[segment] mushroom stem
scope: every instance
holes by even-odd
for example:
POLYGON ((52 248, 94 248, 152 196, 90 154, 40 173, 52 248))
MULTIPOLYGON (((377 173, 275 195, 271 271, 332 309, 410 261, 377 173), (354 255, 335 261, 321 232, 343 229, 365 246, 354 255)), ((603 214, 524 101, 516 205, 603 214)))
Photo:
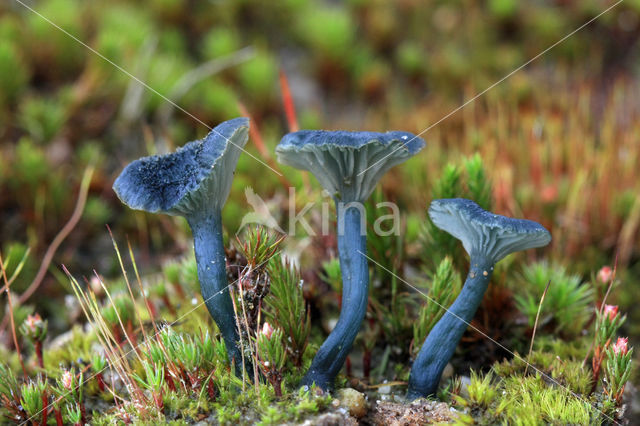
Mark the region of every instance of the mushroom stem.
POLYGON ((455 301, 430 332, 412 366, 409 381, 409 385, 407 397, 408 400, 435 395, 443 370, 453 354, 457 345, 468 325, 473 318, 487 288, 493 271, 493 263, 478 255, 472 256, 470 270, 462 290, 455 301))
POLYGON ((207 308, 218 327, 224 339, 230 363, 235 363, 236 369, 241 368, 241 355, 237 343, 239 339, 235 321, 234 311, 228 287, 224 246, 222 232, 221 212, 217 210, 212 214, 201 217, 189 217, 188 221, 193 233, 198 275, 203 299, 207 308))
POLYGON ((343 284, 342 289, 342 307, 338 322, 318 351, 306 375, 302 380, 301 385, 310 386, 314 383, 324 390, 330 389, 336 376, 342 367, 358 332, 367 310, 369 275, 367 258, 362 254, 366 253, 366 235, 362 235, 361 213, 358 206, 336 202, 339 223, 343 221, 343 230, 339 226, 338 238, 338 247, 343 284))

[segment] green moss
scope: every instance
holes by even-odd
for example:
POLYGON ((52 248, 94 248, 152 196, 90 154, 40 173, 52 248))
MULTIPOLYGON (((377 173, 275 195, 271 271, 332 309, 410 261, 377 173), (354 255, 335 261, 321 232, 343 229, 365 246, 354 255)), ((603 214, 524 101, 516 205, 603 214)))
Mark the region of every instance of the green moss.
POLYGON ((336 7, 326 7, 324 8, 308 8, 300 17, 297 32, 306 43, 321 54, 339 60, 345 60, 352 53, 351 49, 355 34, 355 26, 351 16, 344 9, 336 7))
POLYGON ((275 61, 271 55, 264 52, 259 52, 255 57, 239 66, 238 71, 241 86, 254 99, 253 102, 266 101, 272 96, 277 85, 278 77, 278 70, 275 61))
POLYGON ((65 31, 82 40, 86 38, 82 30, 82 3, 76 0, 49 0, 38 3, 37 12, 43 16, 32 13, 25 14, 26 28, 24 34, 29 47, 28 52, 32 61, 38 66, 50 73, 56 78, 61 78, 65 79, 77 72, 86 57, 86 52, 84 47, 50 23, 51 22, 65 31))
POLYGON ((499 18, 504 19, 512 17, 516 14, 518 6, 517 0, 490 0, 488 3, 488 7, 491 14, 499 18))
POLYGON ((589 424, 596 413, 589 403, 576 397, 566 389, 547 385, 540 375, 523 378, 515 377, 506 379, 504 386, 504 398, 512 401, 504 409, 503 417, 512 424, 523 424, 536 423, 541 421, 556 424, 589 424))
POLYGON ((215 79, 211 79, 202 83, 189 95, 189 99, 194 98, 194 103, 197 100, 213 119, 221 121, 239 115, 238 104, 239 98, 232 87, 220 80, 215 79))
POLYGON ((462 284, 460 276, 454 269, 452 259, 446 256, 434 271, 430 274, 431 278, 430 282, 426 285, 429 297, 424 300, 423 304, 418 317, 413 326, 413 344, 414 356, 416 356, 428 334, 445 312, 442 307, 449 307, 459 294, 462 284))
MULTIPOLYGON (((469 396, 465 398, 456 397, 457 402, 473 415, 474 419, 482 423, 537 424, 541 422, 553 424, 591 424, 595 420, 600 419, 601 414, 597 408, 593 406, 582 390, 576 390, 560 385, 550 383, 537 373, 526 376, 499 367, 494 369, 499 372, 497 378, 489 374, 483 376, 472 373, 470 383, 467 388, 469 396)), ((575 364, 566 368, 578 369, 575 364)))
MULTIPOLYGON (((154 25, 145 9, 119 3, 103 9, 99 22, 99 26, 96 44, 96 49, 111 60, 119 64, 124 61, 128 62, 139 50, 150 35, 154 34, 154 25)), ((104 64, 105 70, 112 67, 108 64, 104 64)))
POLYGON ((217 27, 206 33, 201 42, 200 51, 204 59, 210 59, 219 57, 230 54, 238 50, 241 46, 241 42, 240 38, 235 30, 229 28, 217 27))
POLYGON ((299 112, 298 118, 299 122, 300 128, 313 130, 314 129, 318 129, 322 127, 322 118, 319 111, 311 109, 306 109, 299 112))
MULTIPOLYGON (((93 345, 97 342, 97 338, 94 333, 84 331, 81 326, 74 326, 63 339, 60 344, 53 347, 48 347, 44 355, 44 361, 45 369, 49 372, 58 371, 62 366, 67 366, 75 364, 80 359, 85 361, 89 361, 94 351, 93 345)), ((52 376, 56 376, 56 374, 49 374, 52 376)))
POLYGON ((168 28, 163 31, 160 34, 158 47, 160 51, 175 54, 180 55, 188 49, 187 41, 184 35, 180 30, 173 28, 168 28))
POLYGON ((80 166, 94 165, 98 165, 105 161, 105 155, 102 147, 98 141, 87 141, 82 143, 78 149, 76 159, 80 166))
POLYGON ((469 396, 469 400, 473 405, 486 410, 496 399, 498 395, 498 388, 492 384, 493 378, 492 374, 490 373, 483 376, 479 375, 472 371, 469 385, 468 385, 467 389, 469 396))
POLYGON ((66 114, 66 105, 62 100, 52 96, 52 98, 26 98, 20 105, 18 119, 22 127, 28 132, 32 139, 41 143, 47 143, 51 141, 53 137, 57 135, 64 123, 66 114))
POLYGON ((11 183, 16 189, 25 190, 24 185, 29 185, 32 195, 35 191, 39 184, 44 183, 51 174, 51 169, 43 151, 41 147, 36 146, 30 138, 24 137, 16 145, 13 167, 16 172, 14 176, 17 177, 11 183))
POLYGON ((540 332, 551 331, 558 333, 563 333, 569 336, 576 336, 580 334, 590 316, 595 292, 589 283, 582 283, 580 276, 569 274, 564 266, 551 264, 544 262, 538 262, 524 267, 521 277, 517 281, 518 285, 514 287, 516 304, 520 312, 526 315, 529 326, 533 326, 537 315, 539 302, 547 283, 551 282, 543 304, 541 308, 541 323, 540 332))
POLYGON ((154 93, 150 93, 147 103, 148 108, 154 109, 167 101, 160 96, 155 91, 165 96, 169 94, 179 79, 192 67, 189 60, 181 54, 158 53, 154 55, 149 66, 149 71, 146 82, 149 86, 154 88, 154 93))
POLYGON ((421 47, 418 43, 411 41, 404 41, 398 48, 396 52, 396 60, 401 70, 405 73, 411 76, 417 76, 424 72, 425 68, 424 48, 421 47))
POLYGON ((0 38, 0 75, 5 76, 11 76, 11 78, 0 78, 0 105, 8 103, 14 103, 24 91, 26 89, 29 78, 30 71, 25 62, 12 42, 5 38, 0 38))

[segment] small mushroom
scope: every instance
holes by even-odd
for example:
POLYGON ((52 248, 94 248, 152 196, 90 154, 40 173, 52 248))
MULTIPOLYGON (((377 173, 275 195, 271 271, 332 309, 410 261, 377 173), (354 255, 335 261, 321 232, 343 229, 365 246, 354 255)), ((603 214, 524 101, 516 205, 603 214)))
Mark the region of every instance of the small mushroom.
POLYGON ((405 161, 424 147, 426 142, 410 133, 394 131, 385 133, 333 131, 313 131, 305 130, 285 135, 276 149, 278 161, 296 168, 310 171, 335 200, 338 217, 338 246, 343 283, 342 290, 342 308, 338 322, 317 353, 301 384, 308 386, 315 384, 324 390, 331 389, 335 377, 343 365, 361 325, 367 309, 369 274, 366 252, 366 229, 363 216, 364 208, 362 204, 369 196, 384 173, 395 165, 405 161))
POLYGON ((229 194, 237 161, 248 138, 249 120, 245 118, 237 118, 218 125, 204 139, 191 142, 180 148, 176 152, 160 156, 144 157, 129 164, 115 181, 113 188, 122 202, 133 209, 186 217, 193 234, 198 275, 204 302, 224 338, 230 361, 240 365, 240 352, 237 345, 238 336, 232 302, 229 294, 222 232, 221 211, 229 194))
POLYGON ((407 398, 411 400, 435 394, 443 371, 452 356, 459 341, 476 311, 488 286, 495 264, 509 254, 517 251, 546 246, 551 240, 551 235, 542 225, 529 220, 508 218, 484 210, 472 201, 464 199, 443 199, 432 201, 429 211, 429 216, 435 225, 460 240, 470 257, 470 269, 462 291, 448 310, 433 328, 424 343, 411 369, 407 398))

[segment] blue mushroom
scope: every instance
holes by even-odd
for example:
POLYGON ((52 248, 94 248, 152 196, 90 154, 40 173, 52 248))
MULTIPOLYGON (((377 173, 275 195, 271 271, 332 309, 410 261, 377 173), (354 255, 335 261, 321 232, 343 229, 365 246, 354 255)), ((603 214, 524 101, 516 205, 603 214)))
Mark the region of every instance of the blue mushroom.
POLYGON ((237 345, 238 335, 232 303, 229 293, 222 231, 221 210, 229 194, 237 161, 248 138, 249 122, 248 118, 237 118, 218 125, 203 139, 188 143, 173 153, 160 156, 145 157, 128 164, 115 182, 113 188, 122 202, 133 209, 186 217, 193 234, 198 274, 203 299, 225 341, 230 361, 235 362, 236 367, 240 366, 240 352, 237 345))
POLYGON ((310 171, 335 200, 338 217, 338 246, 343 283, 342 290, 342 308, 337 324, 320 348, 301 384, 309 386, 314 383, 324 390, 330 389, 350 350, 366 313, 368 298, 369 270, 366 256, 366 228, 363 215, 364 209, 362 204, 369 196, 384 173, 394 166, 405 161, 426 146, 424 141, 410 133, 395 131, 385 133, 332 131, 306 131, 286 134, 276 148, 278 161, 296 168, 310 171))
POLYGON ((464 248, 470 257, 470 269, 462 291, 449 309, 433 328, 424 343, 412 367, 409 381, 408 396, 410 400, 435 394, 444 368, 452 356, 459 341, 476 311, 488 286, 495 264, 509 254, 517 251, 546 246, 551 240, 551 235, 544 227, 534 221, 509 218, 486 211, 472 201, 464 199, 441 199, 432 201, 429 211, 430 218, 437 227, 447 232, 462 242, 464 248))

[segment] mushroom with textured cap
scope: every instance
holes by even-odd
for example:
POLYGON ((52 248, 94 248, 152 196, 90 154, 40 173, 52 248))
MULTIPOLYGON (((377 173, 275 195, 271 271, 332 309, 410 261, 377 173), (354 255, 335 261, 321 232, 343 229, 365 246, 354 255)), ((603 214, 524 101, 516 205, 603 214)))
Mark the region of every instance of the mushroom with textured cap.
POLYGON ((314 131, 304 130, 285 135, 276 149, 278 161, 296 168, 310 171, 335 200, 338 217, 338 247, 342 277, 342 308, 337 324, 318 351, 301 384, 309 386, 314 383, 324 390, 331 388, 335 377, 341 368, 359 330, 367 309, 369 274, 366 252, 366 228, 363 223, 362 204, 369 196, 384 173, 395 165, 405 161, 424 147, 426 142, 410 133, 395 131, 385 133, 334 131, 314 131))
POLYGON ((135 161, 126 166, 113 185, 114 190, 122 202, 133 209, 186 217, 193 234, 198 275, 204 302, 224 338, 230 361, 240 365, 240 352, 237 345, 238 335, 232 303, 229 292, 222 232, 221 210, 229 194, 237 161, 248 139, 249 119, 237 118, 222 123, 216 127, 203 139, 187 143, 175 152, 166 155, 145 157, 135 161))
POLYGON ((529 220, 509 218, 486 211, 472 201, 464 199, 442 199, 432 201, 429 211, 429 216, 435 225, 460 240, 470 257, 470 269, 462 291, 451 306, 430 332, 412 366, 409 380, 408 399, 413 399, 434 395, 442 374, 467 326, 472 319, 488 286, 495 264, 509 254, 517 251, 546 246, 551 240, 551 235, 542 225, 529 220))

